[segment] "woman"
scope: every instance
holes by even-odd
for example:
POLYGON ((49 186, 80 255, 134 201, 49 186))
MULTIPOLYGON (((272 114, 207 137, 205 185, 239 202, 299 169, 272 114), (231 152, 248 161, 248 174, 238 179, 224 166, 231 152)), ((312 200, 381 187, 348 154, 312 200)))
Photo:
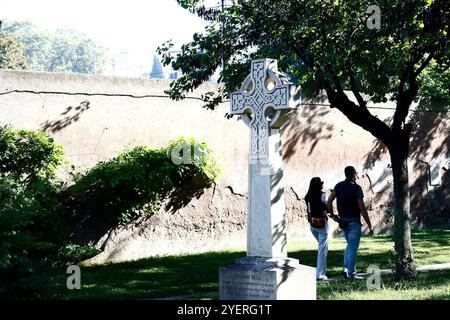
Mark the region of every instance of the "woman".
POLYGON ((327 266, 328 240, 327 206, 327 201, 325 192, 322 191, 323 187, 323 182, 318 176, 311 179, 308 192, 305 197, 305 199, 307 206, 308 220, 310 224, 311 232, 318 242, 318 251, 316 273, 317 280, 327 280, 326 272, 327 266))

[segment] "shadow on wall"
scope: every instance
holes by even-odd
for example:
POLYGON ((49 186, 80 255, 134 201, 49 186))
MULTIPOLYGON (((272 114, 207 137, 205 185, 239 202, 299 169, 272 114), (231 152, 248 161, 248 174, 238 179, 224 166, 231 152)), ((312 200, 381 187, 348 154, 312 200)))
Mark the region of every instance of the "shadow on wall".
POLYGON ((437 208, 438 210, 438 214, 443 217, 447 217, 447 223, 449 223, 450 221, 450 168, 444 168, 443 171, 442 182, 441 186, 437 188, 436 195, 436 203, 440 204, 441 205, 437 208))
MULTIPOLYGON (((104 192, 112 192, 123 197, 135 198, 134 190, 126 190, 127 186, 121 185, 115 190, 87 190, 85 193, 86 197, 79 199, 66 191, 61 195, 64 203, 66 221, 69 229, 71 238, 82 243, 97 243, 103 236, 107 235, 106 243, 112 232, 117 228, 123 226, 131 227, 137 223, 142 223, 142 215, 137 216, 126 222, 125 223, 105 218, 102 214, 108 208, 108 212, 118 216, 125 210, 123 206, 115 207, 109 204, 109 196, 104 192)), ((172 189, 162 191, 162 198, 165 200, 163 206, 163 211, 173 214, 177 213, 194 199, 199 199, 204 193, 206 188, 211 186, 207 177, 202 174, 198 174, 184 177, 181 182, 172 189)), ((148 201, 149 206, 153 204, 154 199, 148 201)))
MULTIPOLYGON (((363 166, 364 170, 369 170, 375 167, 376 162, 382 159, 383 155, 388 153, 388 150, 385 144, 381 142, 382 141, 378 139, 374 139, 372 145, 371 150, 364 156, 365 160, 365 161, 363 166)), ((386 118, 385 122, 390 125, 392 121, 393 117, 390 117, 386 118)), ((384 180, 385 176, 382 179, 378 178, 378 183, 383 180, 384 180)), ((386 171, 382 173, 386 175, 386 171)), ((377 183, 375 181, 374 185, 377 183)))
MULTIPOLYGON (((271 188, 278 191, 274 194, 271 200, 271 204, 274 205, 283 199, 284 203, 284 189, 282 185, 280 185, 283 177, 283 170, 279 170, 274 174, 272 175, 271 180, 271 188)), ((274 245, 281 240, 281 251, 287 250, 286 226, 286 222, 283 218, 283 220, 274 226, 275 231, 273 236, 272 245, 274 245)))
POLYGON ((198 199, 205 193, 205 188, 210 187, 210 183, 205 175, 201 174, 197 174, 188 179, 183 181, 172 190, 168 198, 168 202, 165 206, 165 210, 173 214, 190 203, 193 198, 198 199))
POLYGON ((284 142, 285 149, 283 151, 283 160, 289 160, 296 152, 297 146, 312 142, 307 155, 311 155, 320 140, 327 140, 331 138, 334 129, 334 125, 328 123, 323 119, 332 110, 327 106, 314 105, 311 103, 303 107, 299 110, 294 110, 290 112, 288 121, 286 123, 283 127, 283 131, 287 132, 287 136, 284 142))
POLYGON ((47 120, 41 124, 41 130, 47 133, 49 132, 54 133, 60 131, 70 125, 74 122, 77 122, 80 118, 81 114, 90 109, 90 102, 87 100, 83 101, 75 108, 71 106, 67 107, 65 111, 60 114, 61 118, 60 119, 52 120, 51 121, 47 120))
MULTIPOLYGON (((411 189, 411 210, 415 216, 425 214, 431 210, 433 206, 428 199, 429 183, 429 161, 450 158, 450 138, 448 126, 448 119, 449 101, 445 99, 435 98, 422 98, 416 108, 412 113, 410 121, 414 126, 411 136, 410 145, 410 164, 410 169, 413 174, 410 181, 411 189), (436 144, 436 141, 442 141, 441 143, 436 144)), ((373 169, 377 161, 382 159, 383 155, 388 154, 387 148, 380 140, 374 140, 372 148, 365 156, 364 170, 368 170, 373 169)), ((374 202, 381 205, 385 204, 389 206, 392 201, 392 186, 388 183, 381 188, 374 196, 374 202)), ((378 176, 376 181, 372 181, 372 186, 383 185, 385 180, 392 175, 390 165, 378 176)), ((391 122, 393 118, 389 118, 385 121, 391 122)))
MULTIPOLYGON (((414 125, 410 142, 410 156, 413 160, 422 158, 430 152, 434 140, 440 136, 445 136, 443 143, 433 150, 432 157, 436 158, 445 155, 450 156, 450 138, 447 124, 449 107, 449 101, 445 99, 435 98, 422 98, 414 111, 409 122, 414 125)), ((376 139, 373 143, 371 150, 365 156, 365 160, 364 169, 370 169, 374 166, 375 162, 381 159, 382 155, 388 152, 387 148, 380 140, 376 139)), ((385 122, 389 123, 393 120, 390 116, 385 122)))
POLYGON ((423 98, 420 102, 411 118, 411 123, 421 125, 416 127, 412 134, 411 143, 411 151, 410 156, 415 159, 418 159, 430 153, 433 140, 440 136, 445 136, 443 143, 436 147, 430 155, 434 158, 437 158, 444 155, 450 156, 450 143, 449 130, 447 122, 450 109, 449 101, 445 99, 429 98, 423 98))

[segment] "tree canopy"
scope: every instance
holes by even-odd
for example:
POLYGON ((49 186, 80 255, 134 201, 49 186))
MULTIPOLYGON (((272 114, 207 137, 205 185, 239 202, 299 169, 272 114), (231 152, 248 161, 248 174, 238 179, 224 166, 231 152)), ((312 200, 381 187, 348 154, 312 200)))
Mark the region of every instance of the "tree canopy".
MULTIPOLYGON (((343 0, 324 1, 312 0, 293 1, 285 0, 278 1, 268 0, 240 1, 222 11, 201 6, 202 0, 178 0, 179 4, 210 22, 204 34, 194 34, 193 39, 190 43, 183 45, 181 54, 174 57, 168 53, 172 45, 169 41, 158 49, 164 55, 164 64, 171 64, 175 70, 181 70, 185 75, 171 85, 170 93, 173 98, 182 98, 184 93, 195 88, 213 74, 216 69, 222 66, 220 80, 225 86, 219 97, 224 98, 239 87, 243 79, 248 73, 251 59, 269 57, 278 59, 279 68, 289 74, 293 82, 301 86, 304 95, 313 96, 321 89, 341 87, 366 94, 366 100, 377 102, 400 99, 399 92, 417 84, 421 95, 450 97, 450 83, 449 76, 450 58, 448 42, 449 24, 449 2, 444 0, 377 1, 381 11, 381 28, 368 28, 367 21, 372 14, 366 10, 374 3, 368 0, 347 1, 343 0)), ((212 108, 222 99, 210 100, 216 103, 207 105, 212 108)))
POLYGON ((85 35, 73 30, 64 28, 59 29, 54 32, 42 30, 30 22, 10 22, 6 21, 4 29, 4 32, 14 37, 22 43, 27 62, 27 69, 38 71, 57 72, 98 73, 102 72, 104 68, 106 60, 106 49, 98 45, 91 39, 85 35))
MULTIPOLYGON (((21 42, 9 35, 2 33, 0 33, 0 69, 26 69, 26 58, 24 54, 24 48, 21 42)), ((0 32, 2 23, 0 20, 0 32)))

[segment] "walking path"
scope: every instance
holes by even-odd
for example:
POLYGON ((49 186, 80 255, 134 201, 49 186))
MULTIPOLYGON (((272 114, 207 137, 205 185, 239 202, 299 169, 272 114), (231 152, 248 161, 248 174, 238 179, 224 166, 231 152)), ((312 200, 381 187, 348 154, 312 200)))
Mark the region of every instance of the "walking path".
MULTIPOLYGON (((218 291, 209 292, 186 295, 173 296, 149 299, 147 300, 210 300, 218 298, 218 291)), ((445 270, 450 269, 450 263, 444 263, 440 264, 433 264, 429 265, 417 266, 416 270, 419 272, 439 270, 445 270)), ((326 281, 321 281, 317 283, 320 285, 326 283, 330 281, 338 281, 345 280, 343 276, 335 276, 330 278, 326 281)), ((380 270, 380 275, 388 275, 393 274, 393 270, 380 270)), ((362 277, 365 279, 374 273, 358 273, 358 276, 362 277)))
MULTIPOLYGON (((417 266, 416 270, 419 272, 428 271, 441 270, 445 270, 450 269, 450 263, 443 263, 441 264, 433 264, 429 265, 417 266)), ((345 280, 343 275, 338 275, 340 276, 329 277, 327 281, 321 281, 321 282, 345 280)), ((386 270, 380 270, 380 274, 383 275, 388 275, 393 274, 393 270, 384 269, 386 270)), ((368 273, 358 273, 357 275, 366 279, 370 276, 374 274, 370 272, 368 273)))

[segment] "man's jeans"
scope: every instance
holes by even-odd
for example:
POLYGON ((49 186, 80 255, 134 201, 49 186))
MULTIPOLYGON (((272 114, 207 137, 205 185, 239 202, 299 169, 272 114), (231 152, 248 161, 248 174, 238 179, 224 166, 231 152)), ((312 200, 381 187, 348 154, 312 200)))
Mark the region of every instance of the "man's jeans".
POLYGON ((327 222, 323 228, 317 228, 310 226, 311 232, 318 242, 318 253, 317 257, 316 278, 318 279, 322 276, 326 276, 327 266, 328 241, 328 224, 327 222))
POLYGON ((345 270, 349 278, 354 278, 356 274, 356 264, 357 252, 359 247, 361 235, 361 223, 358 221, 349 222, 347 229, 343 230, 344 235, 347 242, 347 244, 344 255, 344 272, 345 270))

